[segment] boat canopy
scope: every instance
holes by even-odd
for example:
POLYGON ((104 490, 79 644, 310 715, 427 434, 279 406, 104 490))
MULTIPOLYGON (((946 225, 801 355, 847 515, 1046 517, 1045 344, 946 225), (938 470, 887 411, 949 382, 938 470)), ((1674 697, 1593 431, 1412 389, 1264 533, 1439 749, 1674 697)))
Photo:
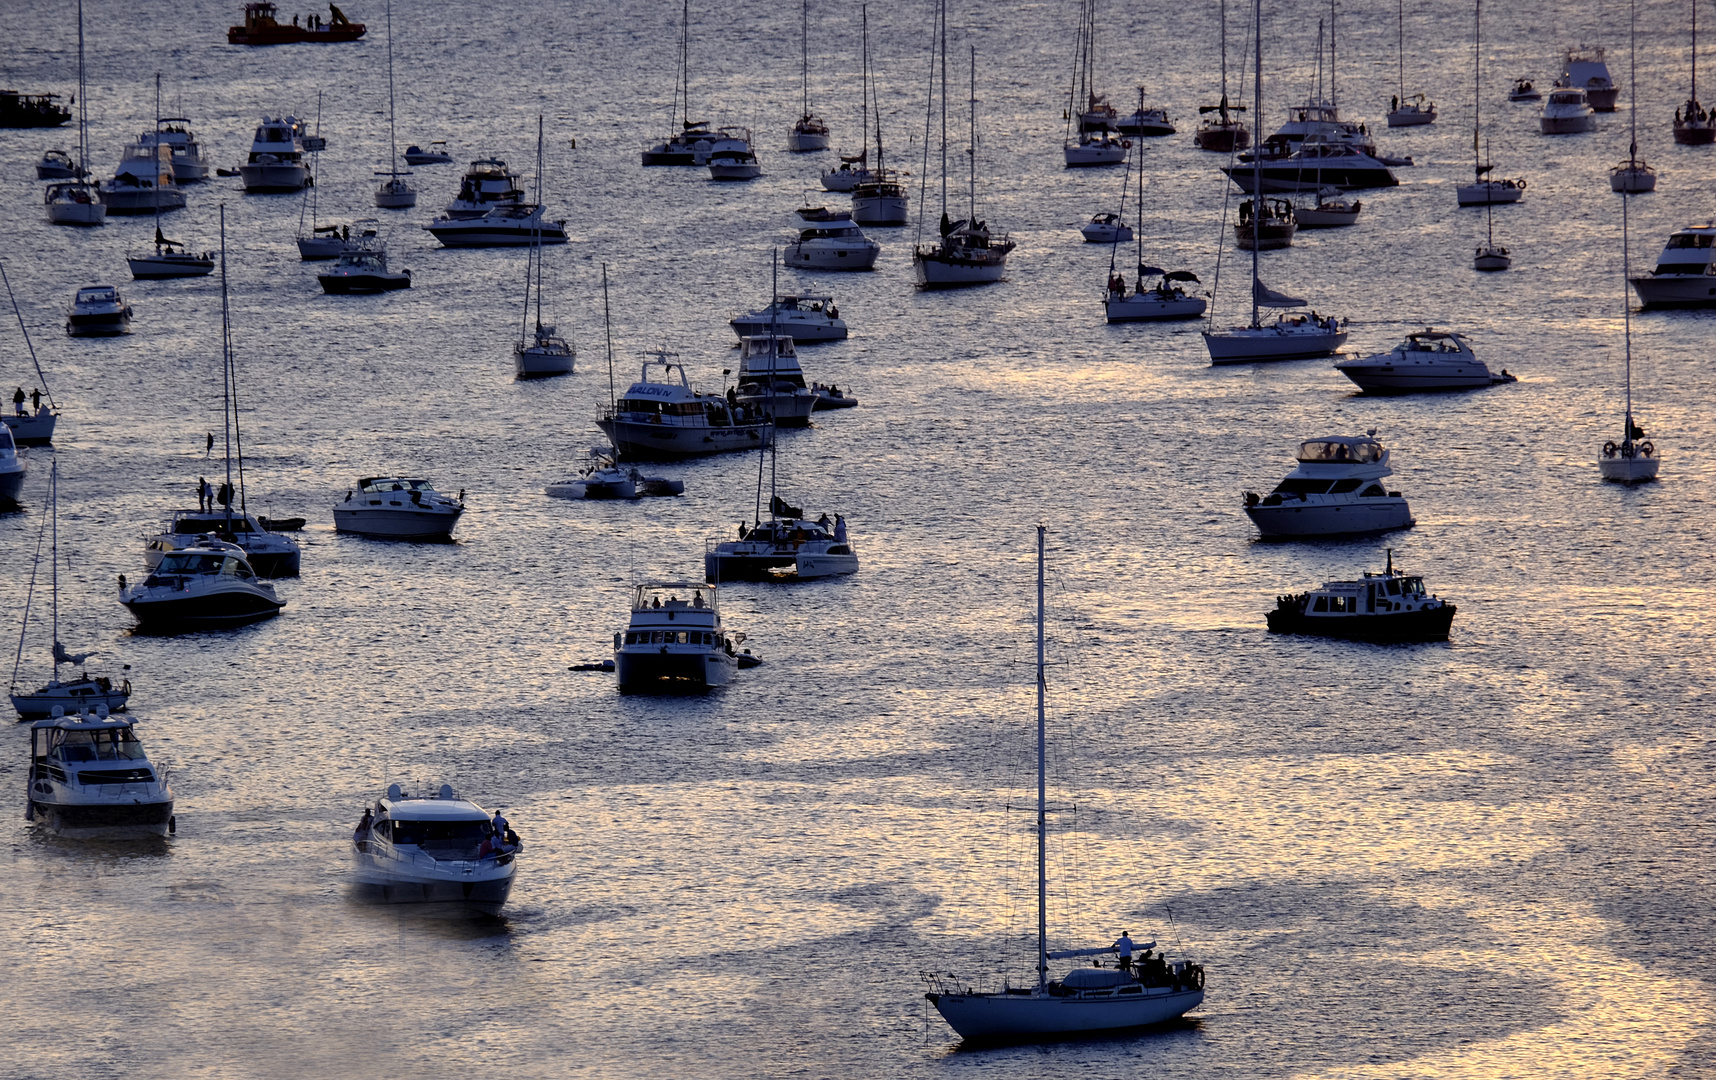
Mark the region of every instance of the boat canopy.
POLYGON ((634 612, 649 609, 673 610, 696 609, 715 611, 717 606, 716 587, 705 582, 675 581, 639 583, 633 587, 632 608, 634 612))
POLYGON ((1305 441, 1300 444, 1297 460, 1301 462, 1367 463, 1381 461, 1385 452, 1380 443, 1369 437, 1332 436, 1305 441))
POLYGON ((432 483, 425 479, 412 479, 397 477, 376 477, 359 480, 359 490, 368 493, 377 493, 395 491, 434 491, 432 483))

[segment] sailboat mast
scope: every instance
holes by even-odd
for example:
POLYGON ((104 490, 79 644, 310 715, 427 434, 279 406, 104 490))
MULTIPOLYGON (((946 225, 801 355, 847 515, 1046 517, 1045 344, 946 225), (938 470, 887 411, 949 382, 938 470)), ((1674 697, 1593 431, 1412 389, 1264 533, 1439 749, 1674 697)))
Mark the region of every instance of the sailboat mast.
POLYGON ((152 145, 153 155, 155 159, 154 198, 156 241, 156 248, 158 255, 161 248, 160 214, 161 200, 162 163, 161 157, 162 143, 160 139, 160 89, 161 75, 159 71, 155 75, 155 132, 152 145))
POLYGON ((869 71, 869 58, 867 24, 867 4, 861 6, 862 44, 861 73, 861 157, 868 151, 869 103, 870 86, 869 71))
POLYGON ((1046 752, 1045 694, 1046 690, 1044 628, 1045 584, 1045 526, 1038 525, 1037 640, 1037 842, 1038 989, 1040 993, 1045 988, 1047 980, 1046 911, 1046 752))
POLYGON ((1329 41, 1329 102, 1331 109, 1338 110, 1338 96, 1336 86, 1336 39, 1335 16, 1335 0, 1330 0, 1329 41))
MULTIPOLYGON (((1252 248, 1252 328, 1260 327, 1258 293, 1259 251, 1261 247, 1261 218, 1262 212, 1261 165, 1262 157, 1261 146, 1254 149, 1254 183, 1252 195, 1252 207, 1254 231, 1254 242, 1252 248)), ((1262 117, 1261 100, 1262 73, 1261 62, 1261 0, 1255 0, 1254 97, 1253 118, 1262 117)))
POLYGON ((1691 32, 1692 36, 1691 49, 1691 101, 1697 101, 1696 84, 1697 40, 1696 35, 1696 8, 1697 0, 1693 0, 1692 7, 1692 15, 1691 32))
MULTIPOLYGON (((1630 282, 1630 238, 1628 212, 1632 182, 1623 185, 1623 276, 1622 280, 1626 369, 1625 370, 1625 423, 1623 443, 1631 443, 1634 427, 1631 405, 1631 348, 1630 325, 1631 302, 1627 292, 1630 282)), ((1629 160, 1636 157, 1636 0, 1632 0, 1630 7, 1630 51, 1632 55, 1632 68, 1629 91, 1629 111, 1634 119, 1632 139, 1629 149, 1629 160)))
MULTIPOLYGON (((536 324, 539 334, 542 327, 541 318, 542 296, 542 254, 540 240, 541 231, 539 227, 533 227, 532 235, 536 266, 536 324)), ((537 184, 536 199, 539 214, 542 206, 543 184, 543 115, 539 113, 539 133, 537 153, 537 184)))
POLYGON ((809 118, 808 102, 808 0, 804 0, 801 12, 801 117, 809 118))
POLYGON ((610 392, 610 412, 616 408, 611 327, 611 317, 609 303, 607 264, 605 262, 602 266, 603 296, 604 304, 604 320, 610 392))
POLYGON ((1404 44, 1403 29, 1404 23, 1403 0, 1397 0, 1397 51, 1399 70, 1399 94, 1400 100, 1404 101, 1405 96, 1404 87, 1404 44))
POLYGON ((1220 23, 1221 41, 1220 45, 1221 63, 1222 101, 1225 106, 1228 92, 1226 54, 1226 35, 1225 0, 1221 1, 1220 8, 1220 23))
POLYGON ((58 563, 57 540, 57 458, 51 466, 52 539, 51 544, 52 572, 52 652, 54 664, 54 682, 58 681, 57 673, 60 662, 60 653, 58 633, 58 594, 57 581, 58 563))
POLYGON ((1629 166, 1637 167, 1636 123, 1637 110, 1636 103, 1636 0, 1630 5, 1629 40, 1629 117, 1630 121, 1629 142, 1629 166))
POLYGON ((679 96, 683 112, 681 127, 682 133, 689 125, 689 80, 688 57, 689 22, 689 0, 684 0, 682 7, 682 31, 680 65, 681 83, 679 96))
POLYGON ((975 48, 973 44, 970 48, 970 120, 971 124, 969 158, 969 202, 970 206, 968 222, 972 227, 977 222, 975 207, 975 169, 976 147, 976 110, 977 100, 975 96, 975 48))
POLYGON ((395 131, 395 99, 392 53, 391 0, 389 0, 386 9, 386 22, 388 43, 387 50, 389 81, 390 173, 395 181, 398 177, 398 160, 395 131))
POLYGON ((946 4, 943 0, 938 6, 937 18, 939 22, 941 66, 941 201, 943 220, 947 218, 947 152, 948 148, 947 105, 948 91, 947 80, 946 4))
POLYGON ((79 112, 79 159, 77 164, 80 181, 87 173, 87 165, 88 155, 85 59, 83 8, 82 0, 78 1, 78 46, 79 80, 78 102, 79 112))
POLYGON ((223 353, 223 428, 225 451, 225 481, 229 495, 225 503, 226 513, 230 532, 233 453, 234 430, 236 426, 231 349, 230 321, 224 223, 224 202, 220 208, 221 262, 221 297, 223 353))

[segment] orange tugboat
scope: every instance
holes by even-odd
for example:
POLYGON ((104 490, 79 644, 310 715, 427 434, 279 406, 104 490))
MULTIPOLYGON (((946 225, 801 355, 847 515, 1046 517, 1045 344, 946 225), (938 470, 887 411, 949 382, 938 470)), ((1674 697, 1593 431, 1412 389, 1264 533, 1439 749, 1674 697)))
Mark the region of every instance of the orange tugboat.
POLYGON ((290 24, 281 24, 276 17, 276 4, 263 0, 245 4, 244 25, 229 27, 228 40, 231 44, 258 46, 294 43, 329 43, 353 41, 365 35, 366 27, 361 23, 352 23, 336 5, 329 4, 331 18, 325 23, 319 15, 305 18, 303 27, 295 15, 290 24))

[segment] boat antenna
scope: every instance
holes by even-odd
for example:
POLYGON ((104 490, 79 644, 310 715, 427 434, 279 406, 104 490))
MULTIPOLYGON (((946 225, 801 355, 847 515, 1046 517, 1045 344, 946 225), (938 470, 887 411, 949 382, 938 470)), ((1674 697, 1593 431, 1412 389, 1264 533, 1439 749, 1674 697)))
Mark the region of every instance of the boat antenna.
POLYGON ((1038 524, 1037 529, 1038 580, 1037 586, 1037 869, 1038 993, 1046 989, 1047 977, 1046 916, 1046 857, 1045 696, 1046 686, 1044 630, 1045 581, 1045 526, 1038 524))
POLYGON ((4 264, 0 262, 0 282, 4 283, 28 351, 42 386, 47 393, 50 409, 57 408, 28 334, 26 326, 8 278, 5 274, 4 264))
MULTIPOLYGON (((1262 146, 1253 146, 1254 170, 1254 184, 1252 194, 1252 207, 1254 239, 1252 247, 1252 328, 1261 328, 1258 295, 1259 251, 1261 247, 1261 221, 1263 204, 1261 180, 1262 146)), ((1262 116, 1261 15, 1261 0, 1255 0, 1254 55, 1254 119, 1262 116)))
POLYGON ((616 411, 613 354, 607 268, 607 263, 602 263, 602 274, 604 310, 604 321, 610 389, 610 411, 616 411))
MULTIPOLYGON (((15 691, 26 636, 28 632, 29 620, 40 557, 40 552, 49 524, 49 518, 44 518, 39 528, 38 537, 26 599, 12 677, 12 687, 15 691)), ((57 460, 51 464, 51 491, 55 500, 53 516, 57 524, 57 460)), ((56 605, 56 628, 55 632, 57 637, 57 602, 56 605)), ((56 658, 55 677, 57 682, 57 656, 56 658)))

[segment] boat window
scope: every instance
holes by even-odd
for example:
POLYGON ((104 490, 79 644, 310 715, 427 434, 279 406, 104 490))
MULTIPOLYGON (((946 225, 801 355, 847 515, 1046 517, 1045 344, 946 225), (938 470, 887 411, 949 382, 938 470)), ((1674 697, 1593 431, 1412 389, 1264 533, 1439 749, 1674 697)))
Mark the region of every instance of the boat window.
POLYGON ((393 824, 393 843, 414 845, 444 857, 473 856, 483 840, 492 834, 492 824, 486 820, 464 821, 421 821, 395 820, 393 824))
POLYGON ((1401 591, 1399 579, 1390 579, 1387 584, 1387 593, 1392 596, 1399 596, 1401 591))
POLYGON ((688 632, 684 631, 677 632, 677 643, 681 644, 685 644, 689 643, 688 632))
POLYGON ((1336 481, 1331 488, 1331 494, 1345 494, 1350 493, 1357 489, 1363 481, 1358 479, 1349 478, 1336 481))
POLYGON ((619 403, 619 411, 626 412, 654 413, 661 410, 662 403, 647 399, 622 399, 619 403))
POLYGON ((1380 485, 1372 484, 1359 493, 1361 497, 1384 497, 1386 492, 1380 485))
POLYGON ((1290 477, 1285 479, 1274 489, 1274 493, 1297 495, 1304 495, 1323 494, 1327 492, 1331 482, 1327 480, 1310 479, 1290 477))
POLYGON ((1382 449, 1379 443, 1366 440, 1357 440, 1352 442, 1332 440, 1311 440, 1301 444, 1297 460, 1305 462, 1371 462, 1380 460, 1382 449))
POLYGON ((163 557, 157 572, 164 575, 179 574, 210 574, 218 572, 223 561, 223 556, 199 554, 171 554, 163 557))
POLYGON ((1318 596, 1315 600, 1312 609, 1313 612, 1324 612, 1328 611, 1328 602, 1329 598, 1325 596, 1318 596))
POLYGON ((1421 578, 1415 577, 1406 577, 1403 583, 1403 592, 1410 594, 1420 594, 1424 592, 1424 587, 1421 578))
POLYGON ((624 636, 624 643, 628 645, 636 644, 637 633, 633 632, 627 632, 624 636))
POLYGON ((1716 234, 1674 234, 1666 246, 1671 249, 1709 248, 1716 242, 1716 234))

